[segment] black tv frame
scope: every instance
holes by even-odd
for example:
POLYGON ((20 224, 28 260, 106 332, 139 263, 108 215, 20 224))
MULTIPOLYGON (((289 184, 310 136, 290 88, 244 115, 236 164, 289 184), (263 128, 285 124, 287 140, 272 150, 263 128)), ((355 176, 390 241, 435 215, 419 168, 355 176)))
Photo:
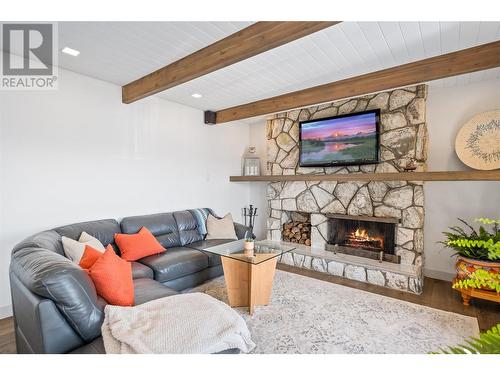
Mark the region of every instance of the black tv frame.
POLYGON ((342 166, 359 165, 376 164, 380 163, 380 109, 374 109, 365 111, 321 118, 311 120, 301 121, 299 123, 299 166, 303 168, 312 167, 329 167, 342 166), (336 119, 355 116, 369 113, 376 113, 376 148, 377 160, 368 161, 364 161, 360 160, 349 162, 335 162, 319 163, 303 165, 302 162, 302 125, 304 124, 326 120, 336 119))

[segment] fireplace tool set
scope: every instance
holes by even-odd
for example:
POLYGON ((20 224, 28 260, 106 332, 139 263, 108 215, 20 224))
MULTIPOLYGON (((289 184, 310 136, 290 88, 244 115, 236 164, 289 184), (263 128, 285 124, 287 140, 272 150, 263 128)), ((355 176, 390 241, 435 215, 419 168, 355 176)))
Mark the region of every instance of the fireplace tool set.
POLYGON ((249 207, 244 207, 243 210, 243 214, 245 226, 246 226, 250 227, 251 233, 252 237, 253 235, 254 221, 256 216, 258 216, 257 213, 257 208, 253 208, 255 207, 253 205, 249 205, 249 207))

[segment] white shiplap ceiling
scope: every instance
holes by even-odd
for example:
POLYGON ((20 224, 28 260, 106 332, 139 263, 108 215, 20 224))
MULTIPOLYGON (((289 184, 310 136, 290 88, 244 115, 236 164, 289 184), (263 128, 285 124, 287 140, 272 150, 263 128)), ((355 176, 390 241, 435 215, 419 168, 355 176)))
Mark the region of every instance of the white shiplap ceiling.
POLYGON ((59 58, 59 65, 64 68, 93 77, 120 85, 125 84, 141 77, 211 44, 250 25, 252 22, 60 22, 58 26, 59 32, 59 45, 61 50, 65 45, 78 50, 82 53, 76 58, 60 53, 59 58))
MULTIPOLYGON (((500 22, 344 22, 168 90, 156 95, 172 101, 198 108, 216 110, 374 71, 482 44, 500 40, 500 22), (204 96, 200 100, 192 97, 192 93, 200 93, 204 96)), ((251 24, 251 22, 60 22, 59 27, 59 47, 69 46, 82 52, 77 58, 60 54, 60 67, 120 85, 125 84, 206 46, 251 24)), ((446 86, 490 79, 500 78, 500 68, 436 81, 430 84, 446 86)))
MULTIPOLYGON (((500 22, 491 23, 481 22, 468 23, 462 22, 345 22, 269 51, 221 70, 163 92, 161 96, 177 102, 181 97, 183 103, 206 109, 220 109, 338 80, 474 46, 498 40, 500 39, 500 22), (197 102, 189 96, 193 92, 200 92, 206 96, 197 102)), ((459 80, 469 80, 471 75, 466 75, 459 80)), ((481 79, 482 75, 475 75, 473 79, 481 79)))

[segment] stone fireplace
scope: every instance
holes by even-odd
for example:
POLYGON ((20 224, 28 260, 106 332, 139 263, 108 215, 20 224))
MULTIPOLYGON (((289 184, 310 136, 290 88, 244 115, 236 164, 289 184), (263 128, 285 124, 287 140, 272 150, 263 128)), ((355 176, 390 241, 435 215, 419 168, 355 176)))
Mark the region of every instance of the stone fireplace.
MULTIPOLYGON (((290 212, 296 212, 310 214, 310 247, 299 244, 293 254, 283 257, 283 262, 361 281, 416 293, 420 293, 422 288, 424 201, 423 181, 357 181, 300 181, 272 182, 268 184, 267 197, 269 206, 267 227, 269 240, 283 241, 284 224, 290 222, 290 212), (333 215, 350 216, 352 220, 360 222, 361 218, 371 218, 373 222, 391 224, 392 229, 388 229, 392 242, 383 236, 384 255, 379 263, 380 252, 366 247, 378 247, 377 239, 364 239, 370 246, 354 248, 355 240, 361 243, 366 235, 355 231, 350 244, 335 244, 331 226, 333 215), (391 245, 392 249, 386 249, 385 245, 391 245), (365 258, 362 253, 369 254, 365 258)), ((267 170, 272 175, 331 174, 393 173, 403 171, 409 162, 415 163, 418 171, 425 171, 427 138, 425 115, 426 85, 419 85, 277 114, 267 120, 267 170), (380 164, 319 168, 303 168, 298 165, 299 151, 299 121, 357 112, 377 108, 381 110, 380 137, 380 164)), ((367 237, 377 237, 369 233, 367 237)))

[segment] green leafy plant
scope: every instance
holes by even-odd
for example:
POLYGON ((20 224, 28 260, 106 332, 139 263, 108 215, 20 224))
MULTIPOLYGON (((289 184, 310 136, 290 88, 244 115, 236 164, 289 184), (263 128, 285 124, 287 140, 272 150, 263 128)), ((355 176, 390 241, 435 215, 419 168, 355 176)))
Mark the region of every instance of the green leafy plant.
POLYGON ((466 289, 470 288, 481 289, 487 287, 494 290, 498 293, 500 293, 500 274, 499 274, 481 269, 477 269, 477 270, 470 274, 468 279, 458 280, 451 286, 455 289, 466 289))
POLYGON ((466 230, 459 226, 449 227, 449 231, 442 233, 448 238, 440 243, 456 251, 454 255, 459 255, 468 258, 480 260, 500 260, 500 233, 499 228, 500 220, 484 218, 475 219, 484 225, 488 225, 492 226, 492 230, 488 231, 481 225, 477 232, 472 226, 462 219, 457 219, 464 224, 471 231, 467 234, 466 230))
POLYGON ((431 353, 432 354, 500 354, 500 324, 497 324, 485 333, 481 333, 479 338, 471 338, 465 341, 465 343, 453 347, 449 347, 446 349, 440 349, 440 351, 431 353))

